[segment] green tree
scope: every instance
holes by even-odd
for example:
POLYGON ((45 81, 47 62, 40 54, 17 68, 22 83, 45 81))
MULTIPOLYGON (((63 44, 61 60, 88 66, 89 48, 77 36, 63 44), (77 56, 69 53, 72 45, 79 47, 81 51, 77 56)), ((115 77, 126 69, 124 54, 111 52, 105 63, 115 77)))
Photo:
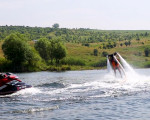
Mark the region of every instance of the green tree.
POLYGON ((2 49, 6 58, 9 60, 10 60, 15 64, 21 64, 26 61, 27 61, 33 56, 31 48, 27 43, 21 36, 20 34, 12 34, 6 38, 2 46, 2 49))
POLYGON ((46 38, 42 38, 35 43, 35 48, 39 53, 42 58, 46 61, 48 61, 50 59, 49 52, 49 47, 50 43, 46 38))
POLYGON ((29 64, 34 61, 34 64, 36 60, 34 59, 33 61, 33 58, 35 58, 31 46, 29 46, 29 44, 25 41, 24 37, 21 36, 23 35, 16 33, 18 34, 12 34, 7 37, 4 42, 2 46, 2 49, 4 53, 4 55, 6 59, 11 61, 12 62, 12 66, 14 71, 18 71, 26 69, 25 66, 25 64, 31 65, 29 64))
POLYGON ((51 64, 53 64, 53 60, 55 57, 55 45, 57 41, 55 40, 51 40, 49 45, 48 48, 48 54, 51 61, 51 64))
POLYGON ((54 51, 55 54, 53 54, 56 61, 56 64, 59 64, 59 61, 65 57, 66 57, 66 50, 64 46, 65 45, 63 45, 59 42, 57 42, 56 44, 55 42, 54 51))
POLYGON ((59 28, 59 24, 57 23, 56 23, 51 27, 55 28, 59 28))
POLYGON ((41 39, 35 43, 35 48, 39 53, 42 58, 48 63, 49 60, 51 60, 51 64, 53 64, 53 60, 55 59, 56 60, 56 64, 59 64, 59 61, 65 57, 66 57, 66 51, 65 47, 57 40, 58 39, 49 41, 47 39, 43 38, 41 39))
POLYGON ((33 48, 32 49, 33 56, 29 58, 31 59, 28 60, 27 66, 29 71, 33 71, 41 69, 39 70, 43 70, 43 67, 45 70, 46 67, 44 62, 42 62, 42 59, 39 55, 37 51, 33 48))

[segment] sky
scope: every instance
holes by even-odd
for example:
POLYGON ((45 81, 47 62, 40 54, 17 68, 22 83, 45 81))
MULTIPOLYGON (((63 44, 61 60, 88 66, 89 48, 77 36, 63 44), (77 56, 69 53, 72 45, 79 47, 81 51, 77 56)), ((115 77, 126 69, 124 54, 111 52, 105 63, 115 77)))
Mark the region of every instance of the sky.
POLYGON ((0 26, 7 25, 14 25, 38 27, 52 27, 53 24, 57 23, 59 24, 61 28, 86 28, 106 30, 150 30, 150 0, 0 0, 0 26))

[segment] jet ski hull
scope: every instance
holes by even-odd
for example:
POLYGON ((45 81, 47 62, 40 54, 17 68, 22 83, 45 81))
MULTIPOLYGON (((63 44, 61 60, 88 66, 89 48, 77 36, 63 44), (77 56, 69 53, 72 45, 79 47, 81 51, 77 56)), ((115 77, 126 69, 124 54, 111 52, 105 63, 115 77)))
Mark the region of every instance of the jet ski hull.
POLYGON ((10 81, 12 82, 10 83, 9 83, 5 85, 4 84, 1 88, 0 86, 0 95, 6 95, 11 94, 26 88, 30 88, 33 86, 29 85, 28 85, 23 82, 10 81))

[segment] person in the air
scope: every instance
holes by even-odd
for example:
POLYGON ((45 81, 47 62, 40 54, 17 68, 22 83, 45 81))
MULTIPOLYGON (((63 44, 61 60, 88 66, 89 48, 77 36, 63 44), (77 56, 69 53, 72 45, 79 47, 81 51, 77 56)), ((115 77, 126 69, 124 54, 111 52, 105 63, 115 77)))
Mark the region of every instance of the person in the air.
POLYGON ((116 77, 116 70, 118 70, 122 78, 121 68, 119 63, 118 63, 120 60, 116 58, 117 53, 116 52, 113 54, 108 55, 108 58, 112 67, 114 71, 116 77))

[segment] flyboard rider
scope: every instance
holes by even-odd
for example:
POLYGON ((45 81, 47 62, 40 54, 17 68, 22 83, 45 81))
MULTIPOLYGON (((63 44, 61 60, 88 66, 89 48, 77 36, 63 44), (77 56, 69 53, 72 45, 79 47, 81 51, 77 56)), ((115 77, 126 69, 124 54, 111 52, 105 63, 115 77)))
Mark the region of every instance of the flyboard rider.
POLYGON ((125 72, 124 69, 120 63, 120 61, 117 57, 118 53, 116 52, 107 56, 107 59, 109 59, 109 61, 113 70, 114 70, 115 75, 116 77, 116 70, 118 70, 122 78, 124 73, 125 76, 125 72), (123 75, 122 73, 123 71, 123 75))

